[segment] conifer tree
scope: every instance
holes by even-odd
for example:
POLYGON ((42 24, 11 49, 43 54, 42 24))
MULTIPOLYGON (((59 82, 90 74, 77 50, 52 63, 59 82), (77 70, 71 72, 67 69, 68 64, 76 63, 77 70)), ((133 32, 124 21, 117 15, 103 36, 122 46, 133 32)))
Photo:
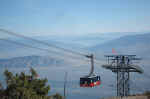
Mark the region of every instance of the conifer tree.
MULTIPOLYGON (((30 74, 26 74, 23 72, 22 71, 19 75, 18 73, 14 75, 13 73, 8 71, 9 70, 5 70, 5 72, 4 73, 7 87, 4 90, 0 89, 0 96, 4 97, 4 96, 9 98, 7 99, 51 99, 52 97, 52 96, 48 96, 48 93, 50 89, 50 86, 46 84, 49 81, 45 78, 46 79, 39 79, 37 75, 38 75, 36 71, 32 68, 30 70, 30 74)), ((62 99, 62 96, 60 94, 56 94, 55 96, 54 94, 53 98, 58 99, 62 99)), ((0 87, 1 89, 1 85, 0 83, 0 87)))

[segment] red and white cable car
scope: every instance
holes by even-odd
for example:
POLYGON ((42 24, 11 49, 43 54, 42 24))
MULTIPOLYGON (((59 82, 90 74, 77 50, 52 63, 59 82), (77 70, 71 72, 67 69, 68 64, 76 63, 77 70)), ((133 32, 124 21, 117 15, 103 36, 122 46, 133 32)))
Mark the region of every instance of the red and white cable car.
POLYGON ((86 57, 91 59, 91 70, 89 74, 90 75, 85 76, 80 78, 80 87, 92 87, 97 86, 101 84, 101 80, 100 76, 96 76, 93 72, 94 72, 94 61, 93 57, 94 57, 92 53, 91 55, 87 55, 86 57))

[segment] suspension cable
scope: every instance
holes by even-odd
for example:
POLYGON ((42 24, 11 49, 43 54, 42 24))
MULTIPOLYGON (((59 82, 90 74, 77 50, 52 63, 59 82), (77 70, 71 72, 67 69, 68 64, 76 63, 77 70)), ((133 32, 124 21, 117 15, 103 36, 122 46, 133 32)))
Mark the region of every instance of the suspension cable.
POLYGON ((43 44, 50 47, 56 48, 62 50, 66 52, 68 52, 82 56, 83 56, 87 55, 82 53, 77 52, 67 49, 53 45, 39 40, 31 38, 32 37, 27 37, 23 35, 15 33, 16 32, 9 31, 5 29, 0 29, 0 31, 8 34, 11 35, 22 38, 26 39, 39 43, 43 44))

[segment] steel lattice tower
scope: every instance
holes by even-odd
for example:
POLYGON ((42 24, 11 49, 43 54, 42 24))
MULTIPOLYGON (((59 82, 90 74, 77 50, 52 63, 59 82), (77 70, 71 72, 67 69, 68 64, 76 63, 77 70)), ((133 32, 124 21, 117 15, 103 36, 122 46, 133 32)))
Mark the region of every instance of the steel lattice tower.
POLYGON ((130 82, 129 84, 130 76, 130 72, 134 72, 143 73, 143 71, 139 66, 135 65, 133 65, 133 61, 136 60, 140 60, 140 58, 136 58, 136 55, 106 55, 108 63, 105 65, 102 66, 107 69, 108 69, 117 74, 117 96, 128 96, 130 93, 130 82))

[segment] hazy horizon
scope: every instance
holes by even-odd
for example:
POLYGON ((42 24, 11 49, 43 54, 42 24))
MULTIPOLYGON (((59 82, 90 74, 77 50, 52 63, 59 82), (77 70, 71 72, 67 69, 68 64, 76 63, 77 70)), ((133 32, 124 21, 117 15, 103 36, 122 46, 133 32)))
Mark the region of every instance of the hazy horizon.
POLYGON ((54 0, 43 0, 12 0, 14 1, 6 0, 1 0, 0 3, 1 8, 0 11, 0 19, 1 23, 0 24, 0 28, 2 28, 22 34, 31 36, 34 35, 69 35, 81 35, 89 33, 96 33, 117 32, 149 32, 150 22, 149 20, 150 16, 149 9, 150 11, 150 5, 149 7, 150 1, 148 0, 94 0, 54 0))

